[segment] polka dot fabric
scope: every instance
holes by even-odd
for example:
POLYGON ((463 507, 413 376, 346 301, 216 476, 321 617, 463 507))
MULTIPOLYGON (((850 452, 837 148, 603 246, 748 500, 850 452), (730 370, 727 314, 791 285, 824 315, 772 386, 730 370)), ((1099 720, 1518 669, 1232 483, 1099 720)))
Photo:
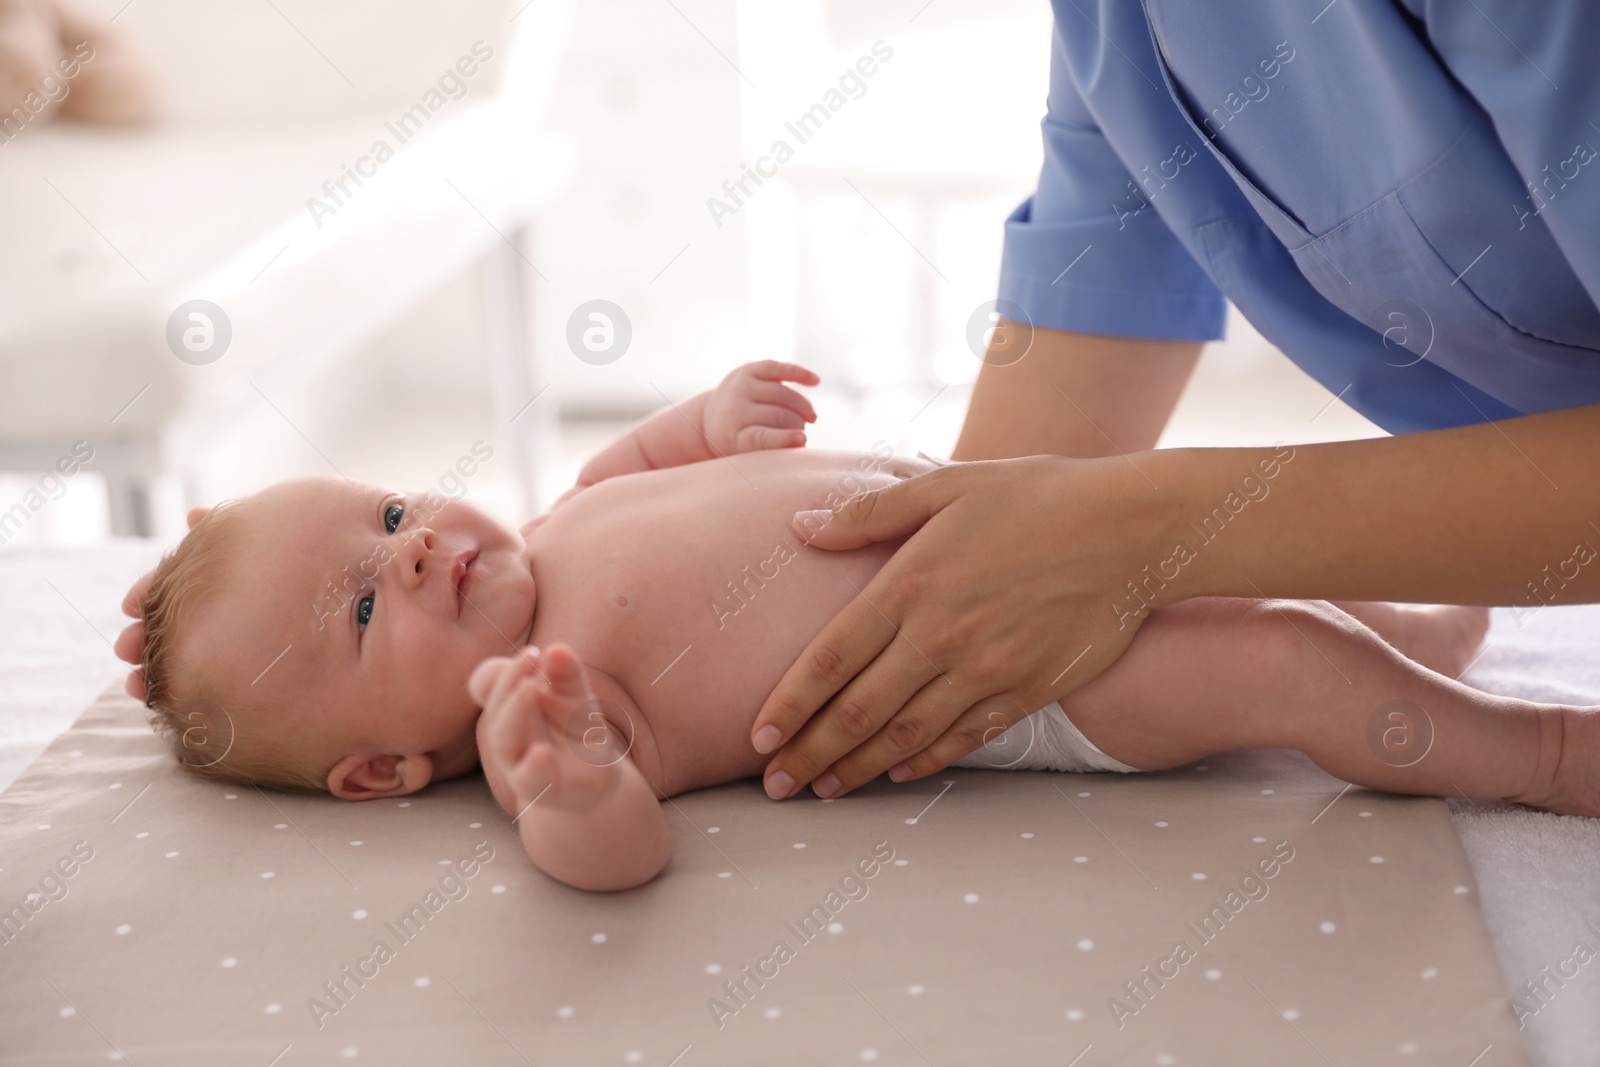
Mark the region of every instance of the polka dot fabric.
POLYGON ((409 798, 355 804, 198 782, 177 772, 126 696, 106 693, 0 800, 0 907, 13 909, 0 953, 0 1032, 18 1060, 184 1064, 476 1063, 690 1064, 809 1063, 1074 1063, 1088 1064, 1441 1063, 1525 1064, 1470 870, 1442 801, 1349 790, 1294 751, 1238 752, 1158 775, 954 769, 900 786, 882 779, 833 804, 809 796, 775 804, 755 779, 675 797, 667 811, 675 853, 663 877, 625 894, 583 894, 539 873, 478 777, 441 784, 409 798))

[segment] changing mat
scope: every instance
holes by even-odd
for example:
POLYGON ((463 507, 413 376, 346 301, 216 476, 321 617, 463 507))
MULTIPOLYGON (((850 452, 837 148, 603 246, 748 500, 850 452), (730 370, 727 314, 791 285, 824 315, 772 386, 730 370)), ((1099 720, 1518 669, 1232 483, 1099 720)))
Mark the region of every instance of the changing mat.
POLYGON ((1526 1063, 1470 870, 1444 802, 1349 788, 1288 749, 1235 753, 1176 771, 1140 775, 954 770, 900 786, 881 779, 843 799, 769 801, 754 778, 669 801, 674 856, 663 877, 624 894, 585 894, 549 879, 532 866, 480 777, 449 782, 408 799, 354 804, 195 781, 173 766, 134 702, 113 686, 0 797, 0 1050, 11 1062, 297 1066, 322 1063, 939 1065, 1441 1064, 1504 1067, 1526 1063))

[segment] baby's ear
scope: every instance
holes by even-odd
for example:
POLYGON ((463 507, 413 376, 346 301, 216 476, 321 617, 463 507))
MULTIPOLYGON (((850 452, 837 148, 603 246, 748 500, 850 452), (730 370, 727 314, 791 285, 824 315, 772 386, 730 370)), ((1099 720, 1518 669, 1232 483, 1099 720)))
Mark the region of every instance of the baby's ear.
POLYGON ((187 525, 192 529, 210 510, 210 506, 197 506, 191 508, 187 515, 187 525))
POLYGON ((329 790, 335 796, 349 800, 366 800, 407 795, 423 788, 431 781, 433 770, 431 759, 427 755, 405 756, 378 753, 374 750, 366 749, 343 758, 330 770, 327 782, 329 790))

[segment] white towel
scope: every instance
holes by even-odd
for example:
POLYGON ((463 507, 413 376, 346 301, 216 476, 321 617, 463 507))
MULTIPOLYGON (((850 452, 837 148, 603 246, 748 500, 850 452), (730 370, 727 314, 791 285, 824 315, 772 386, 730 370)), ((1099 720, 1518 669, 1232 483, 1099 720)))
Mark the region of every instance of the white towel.
MULTIPOLYGON (((1448 801, 1453 820, 1478 879, 1482 907, 1495 942, 1505 980, 1513 996, 1538 1013, 1522 1016, 1524 1046, 1536 1067, 1592 1067, 1600 1058, 1600 960, 1564 966, 1572 979, 1560 979, 1561 968, 1578 941, 1600 954, 1600 835, 1600 819, 1553 815, 1504 802, 1488 803, 1457 798, 1448 801), (1524 984, 1545 980, 1544 1004, 1527 996, 1524 984), (1546 966, 1564 985, 1544 978, 1546 966)), ((1497 608, 1486 647, 1462 681, 1488 692, 1548 702, 1600 705, 1600 605, 1518 612, 1497 608)))

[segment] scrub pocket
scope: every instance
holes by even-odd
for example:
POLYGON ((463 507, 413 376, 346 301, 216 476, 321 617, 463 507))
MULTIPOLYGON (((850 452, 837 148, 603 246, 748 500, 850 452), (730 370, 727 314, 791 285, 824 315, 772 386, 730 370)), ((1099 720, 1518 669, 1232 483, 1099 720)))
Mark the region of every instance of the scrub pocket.
MULTIPOLYGON (((1385 354, 1396 366, 1424 358, 1523 412, 1545 410, 1566 381, 1568 404, 1600 394, 1600 313, 1570 270, 1525 270, 1520 264, 1566 263, 1543 223, 1517 230, 1510 199, 1498 215, 1463 202, 1452 187, 1452 174, 1511 169, 1503 154, 1486 146, 1487 120, 1478 116, 1437 161, 1410 181, 1324 236, 1296 233, 1303 241, 1288 248, 1301 272, 1323 296, 1353 318, 1400 342, 1385 354)), ((1252 200, 1267 200, 1260 190, 1249 190, 1252 200)))
MULTIPOLYGON (((1437 158, 1407 177, 1397 176, 1395 188, 1321 235, 1308 231, 1296 213, 1263 190, 1196 123, 1156 43, 1157 63, 1178 110, 1294 261, 1302 276, 1332 305, 1376 332, 1374 349, 1390 366, 1403 367, 1425 360, 1521 413, 1600 401, 1600 310, 1578 280, 1541 218, 1520 218, 1514 206, 1526 191, 1485 114, 1465 100, 1458 112, 1464 123, 1437 158)), ((1218 250, 1207 244, 1215 269, 1218 250)), ((1474 401, 1482 418, 1494 417, 1474 401)))

